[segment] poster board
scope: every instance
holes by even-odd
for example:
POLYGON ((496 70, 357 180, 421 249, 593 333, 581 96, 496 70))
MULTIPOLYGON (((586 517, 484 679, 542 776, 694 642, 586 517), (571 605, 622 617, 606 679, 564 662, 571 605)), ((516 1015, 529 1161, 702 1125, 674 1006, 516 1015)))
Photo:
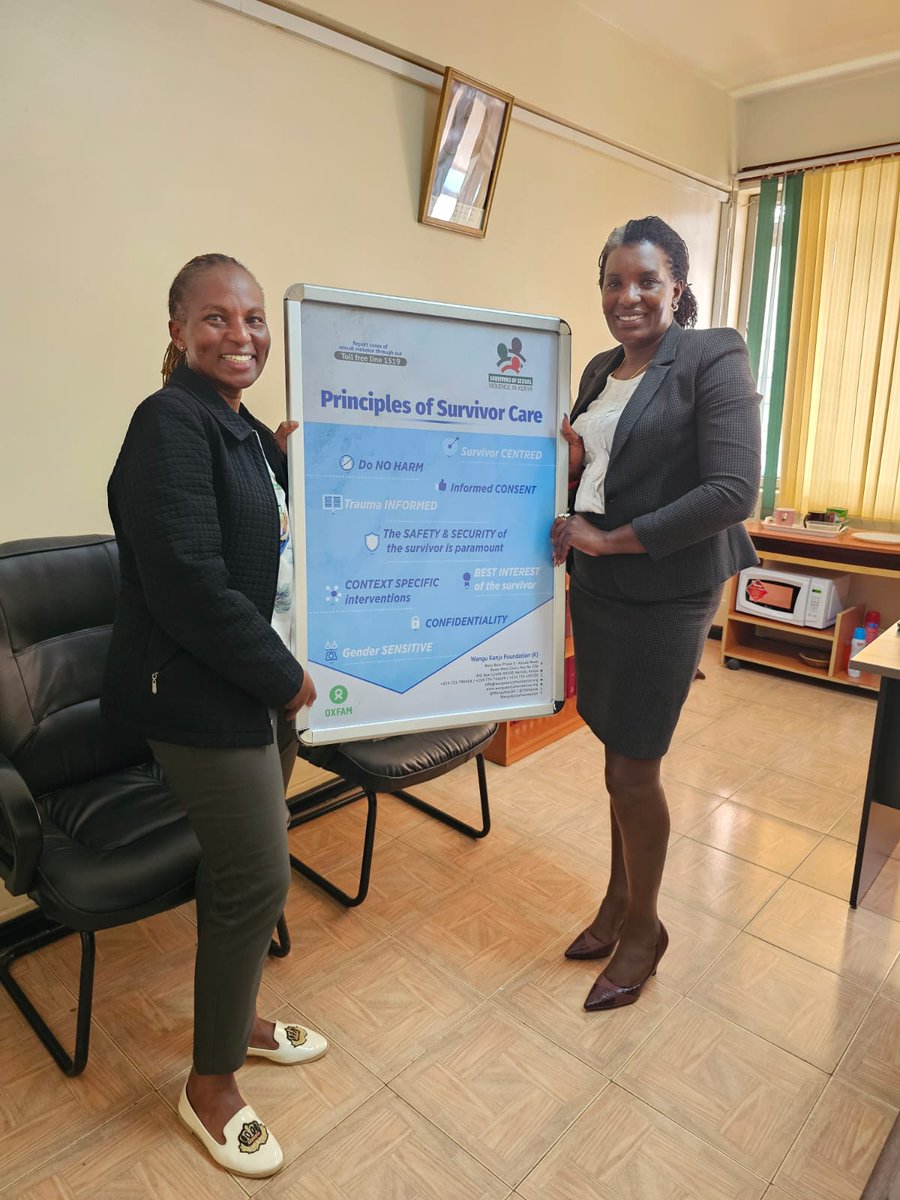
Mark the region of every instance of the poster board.
POLYGON ((567 505, 567 462, 558 427, 569 407, 570 332, 560 318, 497 311, 297 284, 285 296, 289 415, 301 425, 288 443, 294 540, 297 656, 311 671, 319 699, 297 716, 301 739, 311 745, 551 714, 563 705, 564 567, 553 568, 549 535, 554 515, 567 505))

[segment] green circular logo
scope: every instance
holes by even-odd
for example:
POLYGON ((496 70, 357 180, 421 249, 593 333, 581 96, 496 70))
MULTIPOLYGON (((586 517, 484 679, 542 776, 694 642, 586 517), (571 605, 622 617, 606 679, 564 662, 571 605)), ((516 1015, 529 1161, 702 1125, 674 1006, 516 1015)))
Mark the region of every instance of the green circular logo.
POLYGON ((348 689, 342 685, 336 685, 330 689, 329 697, 333 704, 339 705, 343 705, 346 701, 348 697, 348 689))

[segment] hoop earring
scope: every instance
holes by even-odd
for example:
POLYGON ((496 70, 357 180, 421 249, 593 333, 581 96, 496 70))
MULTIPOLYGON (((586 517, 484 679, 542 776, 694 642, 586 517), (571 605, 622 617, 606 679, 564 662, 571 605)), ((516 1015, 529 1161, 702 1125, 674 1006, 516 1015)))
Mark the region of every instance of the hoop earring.
POLYGON ((673 311, 677 311, 680 305, 680 299, 673 299, 672 305, 673 311))

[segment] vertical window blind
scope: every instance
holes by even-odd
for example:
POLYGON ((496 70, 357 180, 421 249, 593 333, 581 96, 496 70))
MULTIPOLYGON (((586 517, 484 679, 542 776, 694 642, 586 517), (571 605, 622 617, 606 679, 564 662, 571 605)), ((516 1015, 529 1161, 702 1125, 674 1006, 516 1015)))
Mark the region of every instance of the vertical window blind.
MULTIPOLYGON (((760 284, 758 292, 766 291, 765 310, 772 328, 768 434, 763 484, 763 514, 770 512, 774 501, 804 511, 842 505, 856 518, 877 523, 900 523, 900 226, 900 160, 885 158, 861 163, 843 164, 763 183, 780 192, 783 216, 779 250, 780 276, 777 287, 760 284)), ((753 355, 756 327, 763 324, 752 303, 747 339, 753 355)))

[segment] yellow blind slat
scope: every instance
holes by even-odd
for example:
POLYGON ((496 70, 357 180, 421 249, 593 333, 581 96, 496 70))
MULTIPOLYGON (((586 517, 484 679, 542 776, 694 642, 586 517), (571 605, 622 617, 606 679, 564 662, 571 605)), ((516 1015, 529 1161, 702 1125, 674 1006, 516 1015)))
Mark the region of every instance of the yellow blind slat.
POLYGON ((804 511, 842 504, 860 519, 900 522, 900 225, 900 161, 894 159, 841 165, 810 173, 804 180, 782 436, 779 502, 804 511))

